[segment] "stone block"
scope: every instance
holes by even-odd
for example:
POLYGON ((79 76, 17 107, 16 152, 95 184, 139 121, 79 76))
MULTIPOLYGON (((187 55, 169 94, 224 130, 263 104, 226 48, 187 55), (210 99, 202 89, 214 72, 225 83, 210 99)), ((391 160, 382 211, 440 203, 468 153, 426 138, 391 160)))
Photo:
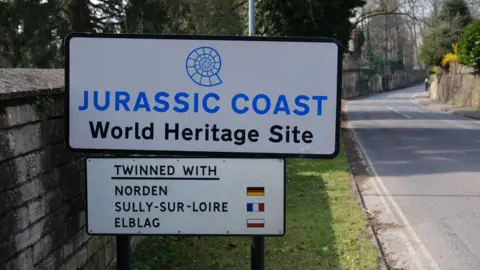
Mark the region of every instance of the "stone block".
POLYGON ((58 209, 62 206, 62 196, 61 191, 60 189, 56 189, 45 194, 45 196, 46 214, 50 213, 57 210, 58 209))
POLYGON ((60 268, 60 270, 66 270, 77 269, 82 268, 85 264, 87 260, 86 255, 86 247, 83 247, 80 249, 63 264, 60 268))
POLYGON ((44 147, 45 146, 61 141, 64 137, 64 119, 52 119, 9 129, 0 130, 0 161, 12 158, 21 154, 27 153, 44 147))
POLYGON ((53 250, 54 246, 54 242, 51 234, 50 234, 43 237, 37 242, 33 245, 33 258, 34 264, 38 264, 40 262, 53 250))
POLYGON ((40 133, 40 137, 44 139, 44 141, 47 145, 61 141, 65 138, 65 119, 63 118, 54 118, 56 119, 51 119, 43 121, 42 121, 38 131, 40 133))
POLYGON ((13 259, 5 264, 3 269, 8 270, 22 270, 33 269, 33 255, 32 248, 29 248, 23 251, 13 259))
POLYGON ((20 202, 23 203, 27 201, 31 200, 45 193, 45 189, 43 185, 41 183, 39 178, 35 178, 31 181, 27 182, 19 188, 21 197, 20 202))
POLYGON ((56 229, 53 230, 40 239, 40 240, 33 245, 34 253, 34 263, 36 264, 43 260, 46 257, 50 256, 52 252, 57 251, 55 250, 61 249, 62 255, 63 256, 67 257, 73 253, 73 243, 72 239, 68 239, 65 228, 62 224, 58 224, 56 229))
POLYGON ((116 258, 116 247, 114 241, 110 241, 104 246, 105 252, 105 262, 107 265, 114 261, 116 258))
POLYGON ((29 152, 33 150, 37 149, 43 146, 37 132, 40 126, 40 122, 36 124, 28 125, 17 128, 8 129, 4 130, 0 130, 0 161, 14 157, 23 153, 29 152))
POLYGON ((0 163, 0 179, 4 179, 0 183, 0 191, 8 189, 19 185, 32 178, 50 171, 60 165, 64 164, 73 159, 76 156, 64 146, 63 142, 62 142, 41 149, 26 155, 0 163))
POLYGON ((80 163, 84 162, 82 158, 80 160, 72 162, 65 166, 55 171, 55 177, 61 181, 63 200, 67 200, 80 194, 84 192, 85 188, 85 174, 80 163))
POLYGON ((52 191, 57 190, 55 189, 60 188, 60 181, 56 176, 56 170, 58 169, 56 169, 41 175, 37 177, 37 178, 41 184, 45 192, 52 191))
POLYGON ((33 201, 28 204, 28 218, 30 221, 32 223, 44 216, 46 215, 46 207, 45 200, 44 196, 39 198, 33 201))
POLYGON ((13 160, 6 161, 4 162, 0 162, 0 192, 11 188, 26 181, 26 179, 19 180, 18 177, 20 169, 20 167, 17 167, 16 164, 17 159, 13 159, 13 160))
POLYGON ((33 199, 44 196, 45 193, 50 190, 55 190, 58 186, 58 182, 55 178, 53 172, 49 172, 38 177, 34 178, 20 186, 16 188, 7 191, 3 193, 0 197, 0 215, 6 212, 10 211, 19 206, 33 199))
POLYGON ((0 117, 0 128, 12 127, 40 120, 36 113, 35 104, 29 103, 25 100, 23 104, 7 104, 4 108, 3 112, 0 117))
POLYGON ((68 237, 73 236, 78 230, 78 229, 82 227, 84 225, 79 223, 79 215, 77 214, 70 217, 69 216, 65 222, 65 228, 67 236, 68 237))
POLYGON ((63 260, 64 256, 62 252, 62 249, 57 249, 46 257, 45 259, 38 263, 35 267, 36 270, 48 270, 59 269, 59 267, 63 264, 63 260))
POLYGON ((47 219, 45 217, 34 224, 33 224, 23 231, 14 236, 14 241, 16 250, 21 250, 32 245, 40 239, 46 223, 47 219))
POLYGON ((85 209, 85 197, 83 193, 81 193, 69 201, 68 203, 70 207, 69 211, 67 215, 67 218, 74 216, 78 216, 78 223, 82 225, 83 227, 82 221, 80 216, 81 212, 85 209))
POLYGON ((75 234, 75 236, 71 238, 62 245, 62 247, 63 253, 65 257, 69 257, 73 252, 75 250, 74 245, 74 239, 76 236, 75 234))
POLYGON ((7 237, 7 238, 0 241, 0 251, 1 249, 0 256, 0 265, 4 265, 7 261, 11 260, 13 255, 17 252, 15 245, 15 240, 13 236, 9 237, 7 237))
POLYGON ((7 213, 0 221, 0 241, 27 228, 30 222, 29 223, 28 206, 24 206, 7 213))
POLYGON ((17 188, 3 193, 0 197, 0 215, 4 215, 6 212, 11 211, 16 207, 22 204, 21 197, 20 188, 17 188))
POLYGON ((89 259, 102 247, 101 240, 99 237, 94 236, 87 242, 86 246, 87 256, 86 254, 88 260, 89 259))
MULTIPOLYGON (((101 246, 95 253, 91 258, 89 258, 83 269, 88 270, 104 270, 108 268, 106 268, 105 253, 105 247, 101 246)), ((87 246, 87 250, 88 252, 88 248, 87 246)))
MULTIPOLYGON (((82 226, 86 224, 86 212, 87 211, 83 210, 79 213, 79 224, 83 225, 82 226)), ((86 204, 86 201, 85 202, 86 204)))
POLYGON ((64 95, 50 95, 48 96, 43 96, 35 100, 35 104, 32 106, 38 119, 46 119, 58 117, 64 115, 64 95))
POLYGON ((76 240, 75 244, 75 248, 77 248, 86 243, 90 240, 93 236, 87 234, 86 230, 86 226, 82 226, 80 229, 81 233, 77 239, 76 240))
POLYGON ((68 236, 64 230, 66 220, 66 216, 69 210, 69 206, 67 205, 63 205, 60 209, 50 214, 43 219, 47 220, 45 221, 45 225, 42 232, 45 235, 55 230, 58 235, 57 239, 58 238, 59 238, 57 242, 63 242, 63 239, 68 236))
POLYGON ((0 162, 5 159, 9 158, 15 155, 16 152, 13 145, 14 142, 12 138, 12 135, 10 134, 8 129, 0 129, 0 162))

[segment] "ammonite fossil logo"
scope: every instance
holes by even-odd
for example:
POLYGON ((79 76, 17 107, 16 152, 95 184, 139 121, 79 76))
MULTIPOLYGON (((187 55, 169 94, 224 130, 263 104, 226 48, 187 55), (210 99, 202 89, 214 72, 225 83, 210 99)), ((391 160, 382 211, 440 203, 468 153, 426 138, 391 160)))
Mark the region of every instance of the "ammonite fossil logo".
POLYGON ((212 87, 223 83, 220 78, 218 74, 221 68, 221 57, 219 53, 213 48, 209 47, 199 47, 190 52, 186 60, 186 70, 188 75, 192 81, 199 85, 206 87, 212 87))

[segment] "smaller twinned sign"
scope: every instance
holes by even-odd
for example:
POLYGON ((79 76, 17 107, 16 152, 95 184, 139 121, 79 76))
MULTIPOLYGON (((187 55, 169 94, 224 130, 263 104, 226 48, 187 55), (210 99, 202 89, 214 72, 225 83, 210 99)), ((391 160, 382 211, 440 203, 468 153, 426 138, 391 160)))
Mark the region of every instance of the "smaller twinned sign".
POLYGON ((114 158, 94 157, 86 159, 87 197, 87 230, 88 234, 141 235, 263 235, 280 236, 285 234, 285 165, 283 159, 224 159, 202 158, 114 158))

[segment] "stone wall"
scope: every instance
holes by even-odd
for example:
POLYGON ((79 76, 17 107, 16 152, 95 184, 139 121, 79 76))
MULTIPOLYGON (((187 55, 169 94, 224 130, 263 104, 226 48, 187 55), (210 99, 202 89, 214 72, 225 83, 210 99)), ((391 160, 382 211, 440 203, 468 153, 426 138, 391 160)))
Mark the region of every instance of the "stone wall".
POLYGON ((87 235, 85 227, 85 181, 84 154, 73 153, 66 148, 64 140, 64 111, 63 70, 7 69, 0 69, 0 269, 104 269, 114 261, 116 252, 114 237, 94 237, 87 235))
POLYGON ((436 100, 456 106, 461 107, 480 109, 480 77, 478 73, 475 73, 474 69, 460 65, 454 62, 450 67, 448 72, 444 72, 439 75, 436 75, 431 84, 430 91, 430 98, 436 100))
MULTIPOLYGON (((347 99, 373 93, 385 91, 383 84, 383 76, 376 74, 374 74, 372 70, 356 68, 358 69, 344 69, 342 77, 342 98, 347 99)), ((395 71, 392 75, 388 77, 388 90, 395 90, 415 85, 424 81, 427 75, 427 73, 423 70, 412 70, 410 71, 395 71)))

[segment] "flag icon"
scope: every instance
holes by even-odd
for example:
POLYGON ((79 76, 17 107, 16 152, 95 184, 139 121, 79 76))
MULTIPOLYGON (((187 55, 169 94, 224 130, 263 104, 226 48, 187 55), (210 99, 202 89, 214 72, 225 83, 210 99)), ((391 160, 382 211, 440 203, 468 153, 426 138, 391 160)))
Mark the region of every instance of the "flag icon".
POLYGON ((265 223, 264 219, 247 219, 247 227, 250 228, 263 228, 265 224, 265 223))
POLYGON ((264 203, 247 203, 247 212, 264 212, 264 203))
POLYGON ((265 194, 265 192, 264 187, 247 187, 247 196, 264 196, 265 194))

